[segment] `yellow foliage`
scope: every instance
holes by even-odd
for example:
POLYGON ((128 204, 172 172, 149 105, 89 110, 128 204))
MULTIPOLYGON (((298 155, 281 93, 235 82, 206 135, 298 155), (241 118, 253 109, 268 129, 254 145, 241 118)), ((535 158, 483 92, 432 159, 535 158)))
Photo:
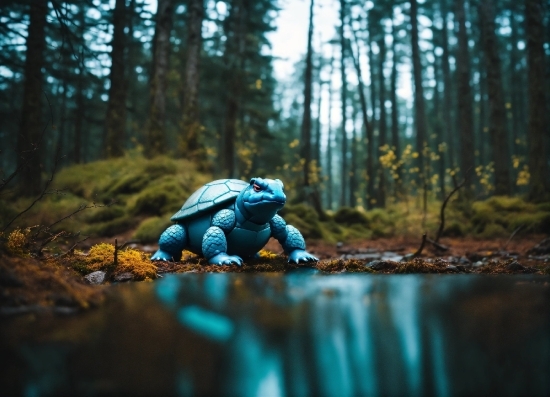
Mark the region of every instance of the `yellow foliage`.
POLYGON ((517 177, 516 184, 518 186, 525 186, 529 184, 530 176, 530 174, 529 169, 527 165, 524 165, 522 170, 520 171, 519 172, 517 177))
POLYGON ((89 254, 85 259, 85 266, 88 271, 107 270, 113 269, 113 275, 129 272, 133 274, 135 280, 144 280, 148 278, 152 279, 156 278, 156 272, 157 268, 152 261, 149 260, 148 255, 140 251, 132 249, 126 249, 118 251, 117 256, 117 267, 114 269, 114 246, 111 244, 102 243, 93 246, 90 250, 89 254))
POLYGON ((291 143, 290 141, 289 147, 292 148, 296 148, 300 143, 298 139, 294 139, 291 143))
POLYGON ((271 259, 277 258, 278 255, 272 252, 263 249, 259 251, 259 254, 260 258, 271 259))
POLYGON ((30 232, 30 228, 25 229, 16 229, 9 234, 7 240, 6 247, 9 252, 14 255, 23 255, 27 253, 28 235, 30 232))

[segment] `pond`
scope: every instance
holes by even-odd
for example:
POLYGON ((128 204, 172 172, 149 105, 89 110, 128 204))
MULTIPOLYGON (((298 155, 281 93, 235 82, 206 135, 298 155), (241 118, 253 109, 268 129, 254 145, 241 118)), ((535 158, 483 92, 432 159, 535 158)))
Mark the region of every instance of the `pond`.
POLYGON ((238 274, 234 273, 169 275, 155 282, 118 285, 111 288, 107 303, 100 308, 77 315, 24 315, 1 318, 0 333, 0 394, 33 396, 68 395, 144 395, 187 396, 206 395, 255 396, 379 396, 546 395, 550 394, 550 277, 532 276, 429 275, 320 275, 310 268, 288 273, 238 274))

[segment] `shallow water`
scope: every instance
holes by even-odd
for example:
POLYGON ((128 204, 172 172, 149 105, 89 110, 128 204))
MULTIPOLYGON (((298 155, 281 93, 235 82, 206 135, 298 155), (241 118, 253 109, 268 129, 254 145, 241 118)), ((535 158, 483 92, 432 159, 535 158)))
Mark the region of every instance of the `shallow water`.
POLYGON ((76 316, 29 315, 0 319, 0 395, 182 395, 279 396, 435 395, 446 396, 479 395, 550 395, 550 277, 531 276, 419 275, 320 275, 310 269, 285 274, 193 274, 171 275, 152 283, 138 283, 114 286, 109 301, 104 307, 76 316))

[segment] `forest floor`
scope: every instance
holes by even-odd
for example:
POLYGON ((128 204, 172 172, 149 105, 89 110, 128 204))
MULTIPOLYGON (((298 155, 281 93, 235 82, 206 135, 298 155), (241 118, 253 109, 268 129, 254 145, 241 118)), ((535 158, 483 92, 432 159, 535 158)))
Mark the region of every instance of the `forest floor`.
POLYGON ((114 246, 102 244, 112 249, 109 254, 101 256, 105 269, 96 261, 95 267, 83 268, 82 257, 94 264, 93 252, 86 249, 77 253, 60 258, 52 257, 38 258, 3 255, 0 259, 0 313, 5 315, 46 310, 63 313, 76 312, 100 305, 109 290, 109 285, 138 280, 150 281, 170 273, 237 272, 241 273, 276 272, 291 272, 300 269, 308 269, 315 273, 326 274, 337 273, 404 274, 426 273, 447 274, 521 274, 550 275, 550 239, 541 234, 509 240, 505 238, 482 239, 470 238, 443 238, 440 243, 449 248, 444 252, 427 241, 421 253, 417 252, 421 244, 421 238, 399 237, 352 241, 346 244, 331 244, 321 241, 310 241, 307 250, 320 258, 319 262, 300 266, 288 264, 279 244, 272 239, 261 254, 261 258, 248 261, 242 266, 218 266, 206 264, 204 259, 187 252, 179 263, 166 262, 150 263, 147 258, 157 247, 153 245, 130 244, 119 252, 119 266, 127 266, 119 270, 113 268, 112 257, 114 246), (138 261, 154 271, 140 277, 139 269, 123 264, 124 251, 138 253, 138 261), (103 269, 103 278, 99 281, 84 276, 94 269, 103 269))

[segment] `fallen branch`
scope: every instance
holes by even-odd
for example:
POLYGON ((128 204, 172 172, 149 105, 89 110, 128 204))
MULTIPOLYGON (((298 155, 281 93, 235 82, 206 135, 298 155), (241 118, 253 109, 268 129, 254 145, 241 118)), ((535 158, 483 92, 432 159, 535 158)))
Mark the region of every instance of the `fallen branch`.
POLYGON ((422 241, 420 246, 418 250, 414 253, 412 255, 411 259, 413 259, 421 255, 422 252, 424 248, 427 238, 427 233, 424 233, 422 237, 422 241))
POLYGON ((524 226, 524 224, 522 224, 516 228, 512 233, 507 241, 502 248, 502 251, 504 251, 510 242, 515 236, 524 226))
POLYGON ((453 174, 453 181, 455 186, 453 190, 447 196, 442 204, 440 212, 440 224, 434 242, 437 244, 443 232, 445 224, 445 209, 451 197, 461 188, 467 183, 468 179, 468 175, 471 169, 471 168, 466 171, 464 180, 459 184, 457 186, 456 180, 453 174))
POLYGON ((59 256, 59 257, 63 257, 69 254, 75 253, 74 252, 74 248, 75 249, 77 245, 87 240, 90 236, 86 236, 86 237, 76 242, 64 253, 60 255, 59 256))
POLYGON ((427 241, 432 244, 435 248, 441 251, 448 251, 449 249, 450 248, 437 242, 429 238, 427 238, 427 241))

